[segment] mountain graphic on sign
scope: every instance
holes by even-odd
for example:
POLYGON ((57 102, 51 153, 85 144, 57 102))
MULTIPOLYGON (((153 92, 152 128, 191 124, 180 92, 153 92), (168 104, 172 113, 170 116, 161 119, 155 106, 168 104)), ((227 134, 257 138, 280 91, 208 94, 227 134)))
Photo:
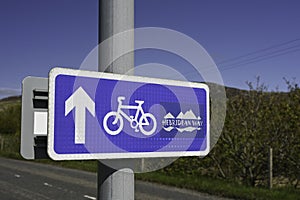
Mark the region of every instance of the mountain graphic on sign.
POLYGON ((169 112, 168 114, 164 116, 164 119, 174 119, 175 117, 169 112))
POLYGON ((176 118, 179 119, 194 119, 198 120, 202 118, 198 117, 196 117, 196 115, 192 112, 194 111, 191 110, 187 111, 184 115, 181 111, 176 118))

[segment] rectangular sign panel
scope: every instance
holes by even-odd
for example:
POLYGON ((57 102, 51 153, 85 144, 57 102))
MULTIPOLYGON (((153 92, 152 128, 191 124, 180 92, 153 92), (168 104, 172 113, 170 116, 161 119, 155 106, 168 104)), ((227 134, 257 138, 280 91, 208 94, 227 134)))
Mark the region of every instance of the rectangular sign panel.
POLYGON ((48 153, 51 158, 55 160, 111 159, 126 158, 168 157, 191 156, 203 156, 209 153, 209 88, 204 84, 188 82, 132 76, 105 73, 74 70, 58 68, 54 68, 49 75, 49 90, 48 153))
POLYGON ((21 139, 20 152, 23 158, 28 159, 43 159, 48 158, 47 151, 46 136, 47 138, 47 117, 48 85, 48 78, 32 77, 26 77, 22 82, 22 106, 21 129, 21 139))

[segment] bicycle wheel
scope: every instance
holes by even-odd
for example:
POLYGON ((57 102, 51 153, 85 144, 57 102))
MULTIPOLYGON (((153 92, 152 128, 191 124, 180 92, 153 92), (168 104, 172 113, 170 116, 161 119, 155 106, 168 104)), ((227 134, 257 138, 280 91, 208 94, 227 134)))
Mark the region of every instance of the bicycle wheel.
POLYGON ((117 112, 113 111, 112 111, 108 113, 107 113, 104 118, 103 121, 103 125, 104 129, 108 134, 113 135, 117 135, 121 132, 122 128, 123 130, 124 122, 122 117, 119 117, 116 119, 117 116, 117 112), (116 121, 114 120, 118 120, 116 121), (114 123, 115 122, 117 123, 114 123))
POLYGON ((155 131, 157 127, 157 123, 155 117, 150 113, 146 113, 140 118, 139 123, 139 128, 140 130, 143 134, 148 136, 153 134, 155 131), (146 123, 147 122, 149 123, 146 123))

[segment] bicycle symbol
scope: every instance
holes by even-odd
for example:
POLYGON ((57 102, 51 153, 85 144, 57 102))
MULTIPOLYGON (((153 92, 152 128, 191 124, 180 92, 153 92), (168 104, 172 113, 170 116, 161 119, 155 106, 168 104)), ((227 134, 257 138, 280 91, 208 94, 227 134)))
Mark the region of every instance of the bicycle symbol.
POLYGON ((148 136, 154 133, 156 129, 157 125, 157 123, 155 117, 150 113, 145 113, 142 107, 144 101, 139 100, 135 100, 136 105, 123 105, 122 103, 125 98, 124 96, 119 96, 117 100, 118 102, 118 107, 116 112, 114 111, 108 112, 105 116, 103 120, 103 126, 106 132, 111 135, 117 135, 120 133, 124 126, 124 118, 128 121, 130 122, 130 126, 137 132, 141 131, 141 133, 148 136), (136 110, 135 116, 128 116, 123 110, 123 109, 134 110, 136 110), (115 129, 117 130, 113 130, 109 127, 113 126, 117 125, 119 126, 115 129), (145 128, 149 129, 151 130, 145 130, 145 128))

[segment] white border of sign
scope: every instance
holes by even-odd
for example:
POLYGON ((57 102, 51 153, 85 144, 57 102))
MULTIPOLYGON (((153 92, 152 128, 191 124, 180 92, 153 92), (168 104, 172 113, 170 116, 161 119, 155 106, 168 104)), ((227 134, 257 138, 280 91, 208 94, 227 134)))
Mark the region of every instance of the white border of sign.
POLYGON ((99 72, 88 71, 68 69, 64 68, 53 68, 49 74, 49 92, 48 115, 48 153, 50 157, 54 160, 81 160, 104 159, 113 159, 136 158, 155 158, 162 157, 199 156, 205 156, 209 153, 210 149, 210 121, 209 116, 210 111, 209 100, 209 89, 207 85, 200 83, 180 81, 174 80, 153 78, 136 76, 132 76, 116 74, 99 72), (174 86, 180 86, 194 88, 200 88, 205 90, 207 95, 206 103, 207 123, 207 138, 206 136, 207 148, 203 151, 165 152, 147 152, 133 153, 129 152, 123 153, 97 153, 85 154, 87 153, 79 154, 57 154, 54 149, 54 122, 55 116, 54 111, 55 105, 55 80, 58 75, 67 75, 85 77, 94 78, 98 78, 114 80, 130 81, 135 82, 145 83, 160 84, 174 86))

